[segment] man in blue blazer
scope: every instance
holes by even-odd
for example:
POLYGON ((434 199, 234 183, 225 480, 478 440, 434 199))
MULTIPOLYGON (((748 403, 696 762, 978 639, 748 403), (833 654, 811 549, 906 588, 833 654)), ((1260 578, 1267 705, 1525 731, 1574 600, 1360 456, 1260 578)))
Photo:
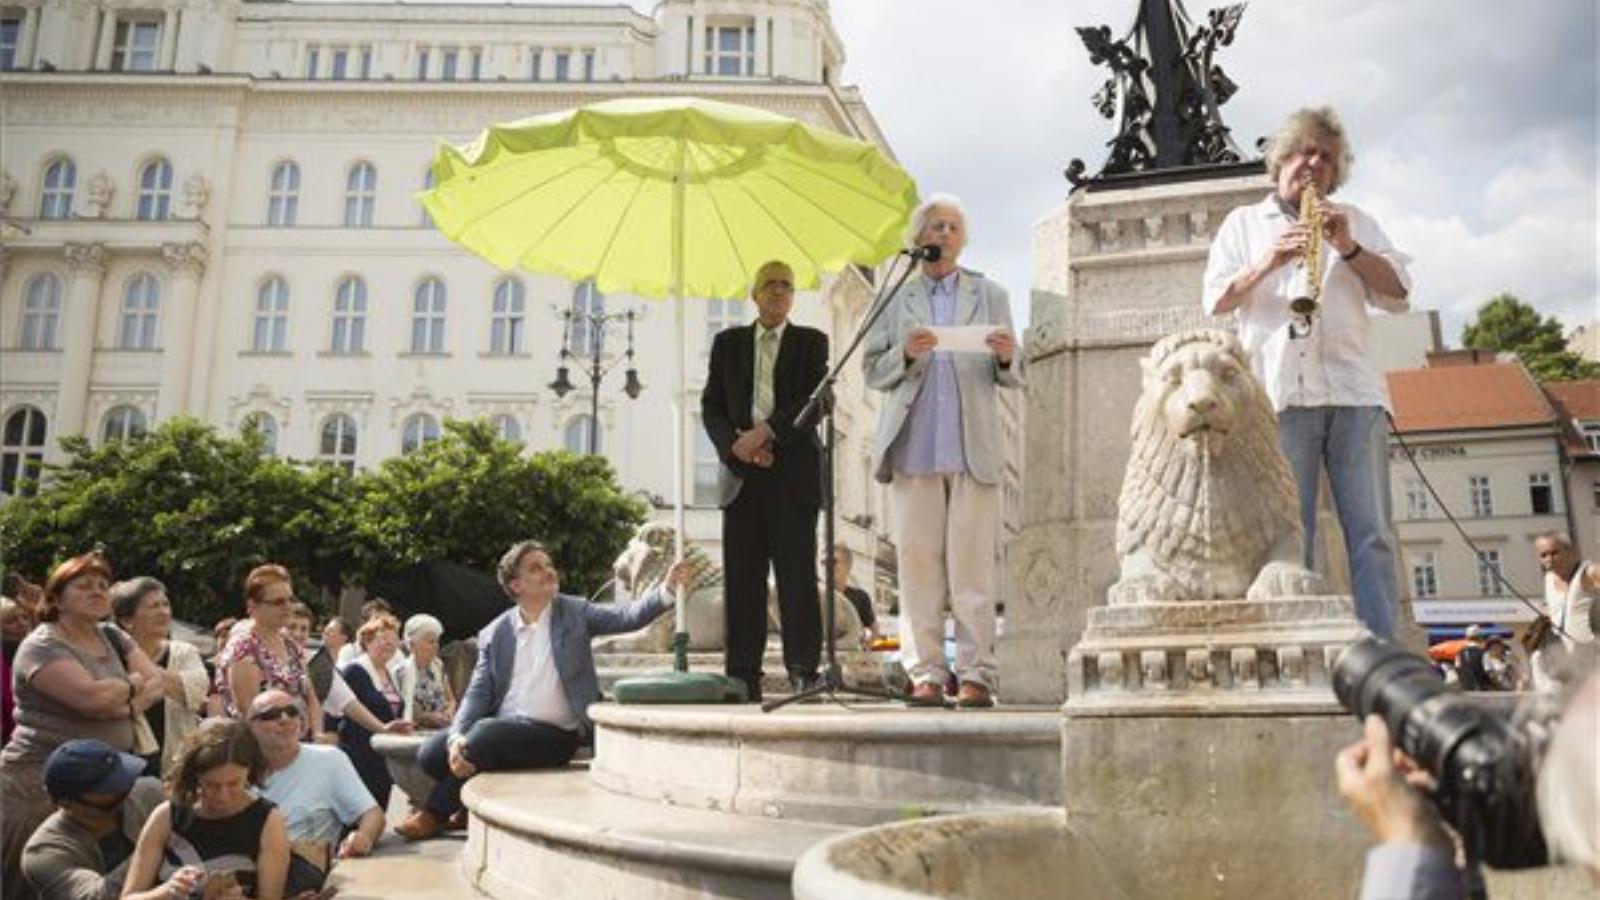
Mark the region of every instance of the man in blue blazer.
POLYGON ((650 623, 671 607, 690 570, 686 562, 675 564, 663 584, 632 603, 597 605, 578 597, 558 593, 559 575, 546 548, 534 540, 517 543, 502 556, 497 568, 498 581, 516 604, 477 633, 478 653, 474 670, 451 727, 428 738, 418 752, 419 765, 438 781, 424 805, 395 830, 404 837, 415 841, 436 836, 461 812, 460 787, 477 772, 563 767, 593 730, 585 708, 601 698, 590 644, 593 637, 634 631, 650 623))

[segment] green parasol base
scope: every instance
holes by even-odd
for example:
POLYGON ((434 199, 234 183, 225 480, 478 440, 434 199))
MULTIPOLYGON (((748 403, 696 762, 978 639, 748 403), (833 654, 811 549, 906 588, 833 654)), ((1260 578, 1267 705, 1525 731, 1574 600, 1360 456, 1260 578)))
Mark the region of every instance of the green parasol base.
POLYGON ((742 703, 747 700, 747 686, 740 680, 719 674, 699 672, 664 672, 623 678, 617 681, 612 688, 613 699, 619 704, 695 704, 742 703))

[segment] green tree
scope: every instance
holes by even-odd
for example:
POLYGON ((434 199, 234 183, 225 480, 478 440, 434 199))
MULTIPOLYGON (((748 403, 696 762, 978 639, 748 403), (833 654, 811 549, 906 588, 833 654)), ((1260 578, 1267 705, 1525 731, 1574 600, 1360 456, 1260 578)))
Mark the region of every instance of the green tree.
POLYGON ((333 586, 339 582, 339 559, 350 547, 341 516, 350 480, 339 471, 324 466, 310 472, 264 453, 259 435, 228 438, 193 419, 182 417, 167 421, 147 435, 94 447, 82 436, 62 439, 68 461, 50 470, 37 496, 15 499, 0 508, 0 560, 38 579, 58 561, 96 547, 103 549, 119 576, 153 575, 167 584, 177 617, 204 624, 241 611, 241 582, 250 568, 268 560, 288 565, 306 587, 313 583, 333 586))
POLYGON ((1532 307, 1510 294, 1499 294, 1479 308, 1474 319, 1463 330, 1462 341, 1465 346, 1517 354, 1532 374, 1540 381, 1560 381, 1600 377, 1600 364, 1586 360, 1568 349, 1561 322, 1553 317, 1543 317, 1532 307))
POLYGON ((562 575, 564 591, 591 593, 609 578, 611 564, 647 511, 643 503, 622 493, 609 462, 602 457, 554 451, 525 456, 518 445, 500 439, 488 421, 447 421, 443 436, 410 454, 386 460, 377 470, 359 478, 351 516, 358 571, 368 580, 383 572, 425 561, 446 560, 481 569, 491 569, 505 549, 518 540, 534 537, 549 546, 562 575))

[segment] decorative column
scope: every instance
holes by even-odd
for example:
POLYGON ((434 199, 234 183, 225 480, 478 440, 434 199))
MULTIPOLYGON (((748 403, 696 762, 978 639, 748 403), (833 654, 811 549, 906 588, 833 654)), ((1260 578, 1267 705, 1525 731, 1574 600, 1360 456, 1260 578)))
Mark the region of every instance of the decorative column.
POLYGON ((35 50, 37 41, 40 14, 40 7, 30 6, 25 9, 15 58, 14 67, 19 70, 36 68, 35 50))
POLYGON ((107 9, 102 12, 99 39, 94 58, 94 69, 98 71, 110 70, 117 23, 117 15, 115 10, 107 9))
POLYGON ((162 362, 156 409, 156 421, 163 421, 175 415, 190 411, 190 374, 194 353, 194 325, 200 280, 204 272, 208 254, 204 244, 195 242, 184 244, 162 244, 162 253, 171 270, 173 287, 171 300, 163 311, 162 362))
POLYGON ((175 60, 177 37, 181 14, 181 9, 177 6, 169 6, 164 11, 164 18, 162 28, 162 42, 157 67, 157 71, 176 71, 175 60))
MULTIPOLYGON (((70 275, 61 340, 62 356, 55 411, 54 435, 60 436, 84 434, 89 385, 96 340, 99 302, 106 269, 104 245, 67 243, 64 251, 70 275)), ((59 448, 53 445, 46 457, 53 460, 59 456, 59 448)))

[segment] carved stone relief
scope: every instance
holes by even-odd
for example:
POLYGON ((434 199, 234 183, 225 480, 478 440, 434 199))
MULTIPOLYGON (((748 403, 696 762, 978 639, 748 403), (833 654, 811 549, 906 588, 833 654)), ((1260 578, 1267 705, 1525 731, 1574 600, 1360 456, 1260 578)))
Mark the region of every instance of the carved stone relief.
POLYGON ((115 194, 115 184, 107 173, 103 170, 96 173, 87 180, 80 202, 77 206, 76 213, 77 217, 85 219, 103 219, 115 194))

